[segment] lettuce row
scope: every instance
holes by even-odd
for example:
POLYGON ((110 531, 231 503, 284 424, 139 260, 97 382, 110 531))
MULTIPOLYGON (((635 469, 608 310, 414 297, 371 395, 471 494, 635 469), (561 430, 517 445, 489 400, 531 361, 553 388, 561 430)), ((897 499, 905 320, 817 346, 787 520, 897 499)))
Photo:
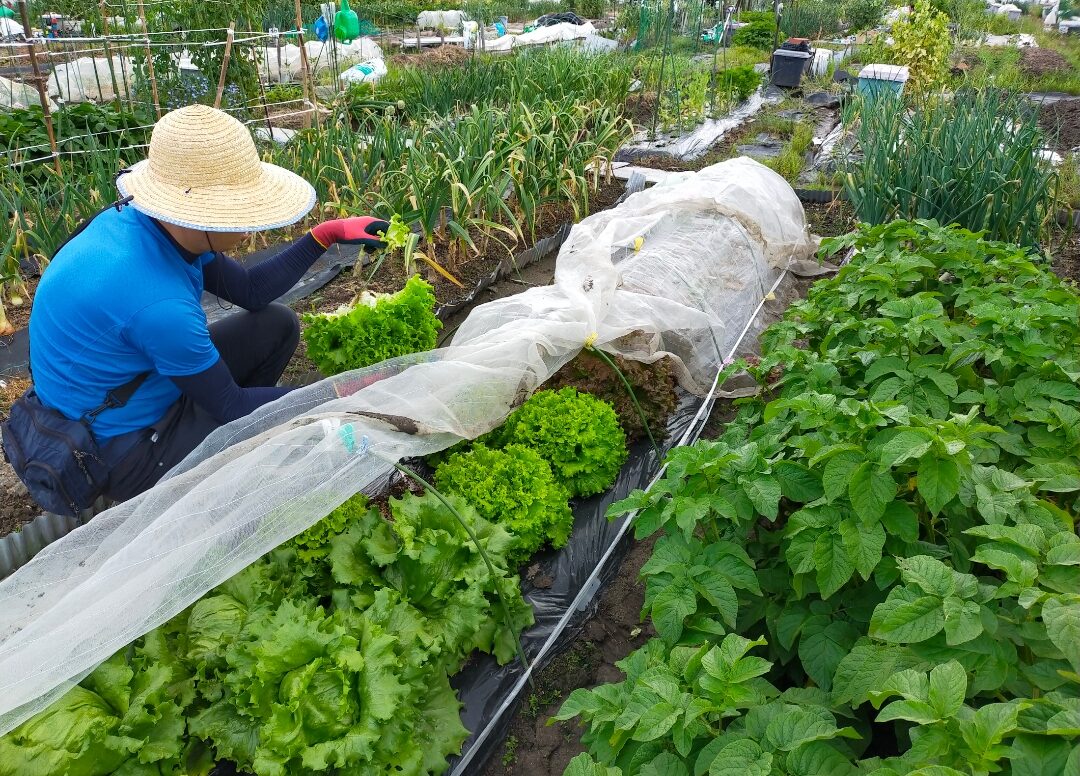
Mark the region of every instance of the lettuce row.
POLYGON ((242 772, 266 776, 295 776, 393 773, 410 776, 442 773, 467 736, 449 678, 474 650, 493 652, 502 663, 514 658, 513 642, 533 618, 506 559, 515 542, 506 530, 485 520, 459 499, 452 502, 471 526, 494 564, 494 578, 465 530, 434 496, 409 496, 391 501, 392 522, 364 506, 362 495, 341 506, 328 521, 346 530, 315 540, 319 532, 308 533, 264 556, 170 621, 110 658, 57 702, 0 739, 0 776, 207 776, 218 759, 234 760, 242 772), (512 628, 503 623, 500 594, 510 610, 512 628), (311 592, 328 580, 331 587, 311 592))
POLYGON ((572 496, 583 497, 600 493, 612 485, 628 455, 625 436, 612 405, 588 394, 567 387, 557 391, 546 390, 538 391, 510 415, 502 426, 479 441, 498 448, 516 444, 533 449, 549 464, 554 474, 569 490, 572 496))

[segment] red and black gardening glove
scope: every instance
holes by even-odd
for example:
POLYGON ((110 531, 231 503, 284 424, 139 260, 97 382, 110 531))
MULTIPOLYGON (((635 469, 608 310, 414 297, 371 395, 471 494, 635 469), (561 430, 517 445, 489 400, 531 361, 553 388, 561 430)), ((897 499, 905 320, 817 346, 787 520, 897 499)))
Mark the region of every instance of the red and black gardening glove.
POLYGON ((381 237, 389 227, 389 222, 367 215, 323 222, 311 229, 311 236, 325 249, 336 243, 360 245, 367 253, 387 247, 381 237))

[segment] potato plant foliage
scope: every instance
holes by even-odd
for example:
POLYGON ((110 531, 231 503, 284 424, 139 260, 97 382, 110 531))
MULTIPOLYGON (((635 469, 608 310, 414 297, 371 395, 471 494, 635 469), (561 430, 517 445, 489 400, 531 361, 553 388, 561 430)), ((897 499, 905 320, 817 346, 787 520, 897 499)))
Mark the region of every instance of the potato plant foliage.
POLYGON ((721 437, 673 452, 663 481, 614 505, 613 515, 638 510, 636 536, 660 535, 645 567, 646 607, 659 637, 623 662, 624 682, 573 692, 558 717, 583 719, 590 753, 574 760, 567 773, 612 776, 825 776, 950 776, 1080 774, 1080 541, 1074 527, 1080 483, 1080 298, 1025 250, 931 222, 897 221, 824 242, 825 256, 853 246, 856 256, 834 279, 820 283, 763 337, 763 358, 747 368, 763 389, 741 406, 721 437))

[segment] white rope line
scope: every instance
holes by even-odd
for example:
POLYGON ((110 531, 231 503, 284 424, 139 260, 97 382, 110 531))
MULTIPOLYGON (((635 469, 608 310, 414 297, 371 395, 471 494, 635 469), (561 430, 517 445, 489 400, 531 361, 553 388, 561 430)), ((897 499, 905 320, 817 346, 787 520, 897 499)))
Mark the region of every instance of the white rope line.
MULTIPOLYGON (((82 150, 62 151, 58 151, 54 154, 27 160, 22 160, 6 165, 6 169, 13 169, 24 165, 46 161, 63 156, 72 156, 99 153, 103 153, 103 149, 80 149, 82 150)), ((122 150, 148 148, 150 144, 140 144, 136 145, 127 146, 122 150)))
POLYGON ((300 111, 277 114, 268 117, 248 120, 243 122, 245 125, 260 124, 265 124, 268 119, 272 122, 283 118, 295 116, 310 115, 314 110, 313 106, 300 111))
MULTIPOLYGON (((110 8, 114 8, 131 11, 137 14, 137 0, 132 0, 131 4, 105 2, 104 6, 110 8)), ((175 6, 176 4, 170 0, 144 0, 142 6, 155 6, 166 5, 175 6)), ((230 4, 231 0, 200 0, 200 4, 221 4, 225 5, 230 4)))
MULTIPOLYGON (((228 29, 209 28, 204 30, 189 30, 123 33, 111 34, 106 36, 59 38, 31 38, 24 42, 0 42, 0 49, 25 49, 29 46, 40 46, 46 49, 53 47, 63 48, 65 44, 76 43, 113 43, 117 49, 138 45, 143 47, 148 37, 167 36, 179 36, 182 40, 184 35, 206 32, 228 32, 228 29)), ((234 38, 234 43, 256 39, 275 38, 285 37, 286 33, 273 33, 257 30, 234 30, 234 35, 249 36, 244 38, 234 38)), ((202 41, 180 41, 194 46, 205 45, 202 41)), ((85 50, 79 49, 68 53, 81 53, 85 50)), ((225 44, 225 40, 208 42, 225 44)))
MULTIPOLYGON (((104 137, 111 135, 143 130, 152 129, 156 124, 149 124, 137 126, 113 129, 100 132, 73 136, 67 136, 56 140, 58 146, 62 144, 84 139, 104 137)), ((267 103, 264 107, 261 103, 255 103, 249 106, 220 109, 229 112, 240 112, 250 110, 259 110, 288 105, 294 106, 297 102, 305 102, 301 99, 267 103)), ((17 147, 0 151, 0 153, 9 155, 44 148, 50 148, 50 144, 47 142, 34 145, 17 147)), ((283 116, 300 115, 310 112, 314 107, 307 101, 308 109, 294 113, 279 114, 270 118, 274 119, 283 116)), ((54 124, 63 125, 62 114, 53 114, 54 124)), ((112 149, 86 149, 85 152, 90 153, 97 151, 107 154, 112 149)), ((248 124, 265 122, 265 118, 259 118, 242 122, 248 124)))

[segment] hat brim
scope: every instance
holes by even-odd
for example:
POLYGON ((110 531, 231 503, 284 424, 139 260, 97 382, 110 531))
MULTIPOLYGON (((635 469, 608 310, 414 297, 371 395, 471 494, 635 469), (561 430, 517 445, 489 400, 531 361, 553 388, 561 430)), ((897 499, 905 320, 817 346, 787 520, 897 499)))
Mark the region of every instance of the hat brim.
POLYGON ((275 165, 261 162, 261 173, 258 178, 240 185, 228 184, 187 189, 161 179, 152 172, 148 160, 142 160, 117 179, 117 187, 123 197, 133 196, 131 204, 138 210, 155 219, 183 227, 212 232, 253 232, 285 227, 298 221, 311 211, 317 201, 314 187, 298 175, 275 165))

